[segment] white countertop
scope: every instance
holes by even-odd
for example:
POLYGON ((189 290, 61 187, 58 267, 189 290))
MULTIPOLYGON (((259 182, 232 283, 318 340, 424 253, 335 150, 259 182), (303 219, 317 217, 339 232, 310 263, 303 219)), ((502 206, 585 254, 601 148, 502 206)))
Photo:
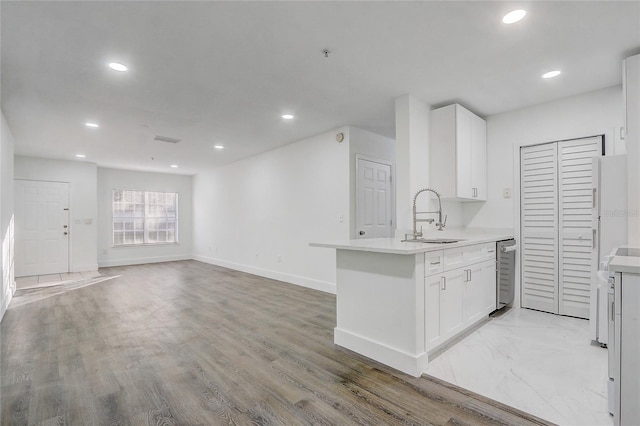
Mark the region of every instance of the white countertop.
MULTIPOLYGON (((609 270, 612 271, 627 273, 640 274, 640 257, 636 256, 623 256, 617 255, 612 258, 609 263, 609 270)), ((628 246, 623 246, 620 248, 630 248, 638 250, 638 247, 628 246)))
POLYGON ((432 243, 410 242, 401 242, 402 237, 390 238, 376 238, 360 239, 331 242, 312 242, 309 246, 349 250, 409 255, 443 249, 459 247, 476 244, 491 242, 513 238, 514 234, 512 229, 488 229, 466 228, 464 229, 453 229, 440 232, 436 231, 425 234, 422 238, 438 238, 461 239, 456 243, 432 243))

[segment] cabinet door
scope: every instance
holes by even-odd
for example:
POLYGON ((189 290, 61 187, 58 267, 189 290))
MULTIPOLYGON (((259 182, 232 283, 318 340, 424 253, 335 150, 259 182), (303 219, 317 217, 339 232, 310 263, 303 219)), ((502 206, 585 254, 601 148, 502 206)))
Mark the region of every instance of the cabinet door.
POLYGON ((440 331, 440 300, 441 284, 444 278, 442 274, 437 274, 425 277, 425 333, 426 351, 430 350, 442 342, 442 335, 440 331))
POLYGON ((440 294, 440 329, 443 340, 462 330, 464 324, 463 317, 463 291, 464 279, 466 274, 464 269, 456 269, 443 274, 444 280, 442 283, 440 294))
POLYGON ((471 162, 472 148, 472 114, 468 111, 456 104, 456 196, 459 198, 465 198, 472 199, 474 192, 472 188, 471 162))
POLYGON ((471 133, 470 154, 471 175, 470 179, 472 190, 472 198, 476 200, 486 200, 487 194, 487 165, 486 142, 486 122, 480 117, 473 115, 471 118, 471 133))
POLYGON ((482 269, 482 264, 474 264, 464 270, 463 283, 463 321, 465 325, 468 325, 474 323, 484 316, 483 302, 482 269))
POLYGON ((487 261, 481 264, 481 277, 483 308, 483 312, 486 316, 497 309, 497 288, 496 265, 495 260, 487 261))

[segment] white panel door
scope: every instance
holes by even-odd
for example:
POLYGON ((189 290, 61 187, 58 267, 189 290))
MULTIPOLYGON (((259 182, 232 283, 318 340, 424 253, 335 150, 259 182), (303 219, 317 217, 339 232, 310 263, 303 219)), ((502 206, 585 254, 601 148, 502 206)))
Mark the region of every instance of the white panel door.
POLYGON ((471 119, 471 137, 472 137, 470 150, 471 152, 471 175, 472 197, 481 200, 487 200, 487 161, 486 154, 487 150, 486 143, 486 121, 481 118, 474 115, 471 119))
POLYGON ((557 143, 545 144, 521 148, 521 203, 522 289, 521 302, 524 307, 558 314, 558 211, 557 188, 557 143))
POLYGON ((473 131, 472 126, 472 114, 468 111, 456 105, 456 189, 458 197, 471 199, 474 198, 474 193, 472 181, 472 135, 473 131))
POLYGON ((69 272, 69 230, 68 225, 69 183, 20 180, 15 180, 15 277, 69 272))
POLYGON ((391 165, 383 162, 361 158, 357 158, 357 187, 356 238, 363 238, 389 237, 393 235, 391 208, 392 199, 391 178, 391 165))
POLYGON ((593 175, 593 157, 602 155, 602 136, 558 142, 558 184, 559 220, 559 314, 584 318, 589 318, 591 284, 591 274, 592 252, 595 243, 592 219, 592 208, 594 204, 592 179, 593 175))

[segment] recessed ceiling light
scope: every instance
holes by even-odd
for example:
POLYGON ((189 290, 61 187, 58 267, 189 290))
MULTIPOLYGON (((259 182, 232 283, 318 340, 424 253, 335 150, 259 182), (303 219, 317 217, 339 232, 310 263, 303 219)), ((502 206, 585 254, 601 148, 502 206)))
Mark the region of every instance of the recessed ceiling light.
POLYGON ((171 168, 178 168, 178 165, 174 164, 170 165, 171 168))
POLYGON ((78 158, 84 158, 87 156, 84 154, 76 154, 75 156, 78 158))
POLYGON ((285 119, 293 119, 294 117, 293 115, 289 114, 286 114, 282 115, 282 118, 285 119))
POLYGON ((128 70, 128 68, 124 65, 120 63, 114 62, 112 62, 107 65, 110 67, 110 68, 116 71, 123 72, 128 70))
POLYGON ((510 24, 515 23, 523 19, 526 14, 526 10, 514 10, 505 15, 502 20, 504 24, 510 24))
POLYGON ((91 122, 87 122, 84 124, 88 127, 94 128, 98 128, 99 126, 99 124, 91 122))
POLYGON ((224 149, 224 146, 222 145, 216 144, 218 145, 214 145, 214 148, 218 150, 220 150, 224 149))
POLYGON ((555 77, 561 74, 561 71, 557 70, 555 70, 546 73, 542 75, 542 78, 547 79, 555 77))

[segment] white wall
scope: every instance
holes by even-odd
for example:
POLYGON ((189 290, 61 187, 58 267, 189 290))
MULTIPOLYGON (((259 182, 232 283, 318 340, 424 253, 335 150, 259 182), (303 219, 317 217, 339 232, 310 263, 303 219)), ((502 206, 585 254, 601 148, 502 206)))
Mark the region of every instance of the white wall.
POLYGON ((14 141, 13 135, 7 124, 3 113, 1 113, 0 144, 0 240, 2 244, 2 250, 0 256, 0 275, 2 278, 0 289, 0 319, 1 321, 15 291, 14 268, 14 258, 13 215, 14 211, 13 204, 14 141))
POLYGON ((396 192, 397 235, 403 234, 412 229, 412 208, 413 196, 419 189, 429 186, 429 173, 428 169, 429 159, 429 106, 411 95, 404 95, 397 98, 395 104, 396 138, 396 192))
POLYGON ((97 261, 97 199, 96 195, 97 175, 97 167, 95 163, 76 161, 55 160, 20 156, 15 156, 14 178, 19 179, 64 182, 69 182, 70 192, 70 268, 72 272, 96 270, 98 266, 97 261))
POLYGON ((309 242, 344 240, 349 238, 349 220, 339 221, 339 217, 350 218, 349 163, 349 141, 347 128, 340 128, 195 176, 193 181, 194 219, 194 259, 330 292, 335 292, 336 268, 335 250, 309 247, 309 242), (339 132, 345 133, 345 140, 341 143, 336 142, 335 135, 339 132))
MULTIPOLYGON (((410 95, 404 95, 396 99, 395 108, 396 130, 396 205, 397 223, 396 236, 399 238, 412 231, 413 225, 412 204, 416 192, 427 187, 438 191, 438 182, 431 182, 429 174, 429 160, 430 138, 429 132, 430 106, 410 95)), ((448 229, 462 227, 462 203, 454 201, 441 201, 443 214, 447 216, 446 223, 448 229)), ((430 191, 420 195, 417 204, 417 211, 436 211, 438 206, 436 197, 430 191)), ((433 224, 421 223, 418 227, 418 231, 422 225, 424 234, 436 232, 435 220, 433 224)), ((436 220, 437 215, 430 215, 436 220)))
MULTIPOLYGON (((622 88, 618 86, 609 88, 501 114, 489 116, 487 122, 488 195, 485 203, 463 203, 463 221, 468 227, 511 228, 519 224, 519 152, 521 146, 601 134, 605 134, 606 148, 607 154, 614 154, 614 134, 618 134, 623 120, 622 88), (503 188, 512 188, 512 199, 503 199, 503 188)), ((620 152, 623 148, 618 144, 616 148, 620 152)))
MULTIPOLYGON (((488 117, 487 121, 488 197, 485 203, 465 203, 463 207, 464 220, 467 226, 483 228, 513 228, 518 244, 520 237, 520 147, 547 142, 605 134, 606 154, 621 153, 625 148, 614 135, 619 133, 619 129, 622 125, 622 88, 618 86, 488 117), (512 199, 503 199, 503 188, 512 188, 512 199)), ((515 306, 520 307, 520 257, 516 256, 515 306)))
MULTIPOLYGON (((350 187, 351 194, 350 199, 350 238, 355 240, 357 231, 356 226, 356 199, 357 195, 356 188, 357 173, 356 166, 356 155, 362 155, 381 160, 386 160, 392 164, 392 175, 395 175, 395 168, 396 148, 394 140, 383 136, 354 127, 349 127, 350 187)), ((395 212, 396 208, 395 199, 395 184, 396 178, 392 183, 393 193, 393 197, 391 203, 392 216, 394 227, 397 222, 395 212)))
POLYGON ((192 225, 192 177, 183 175, 141 172, 104 168, 97 169, 98 242, 98 262, 101 267, 137 264, 189 259, 191 258, 193 230, 192 225), (112 189, 141 190, 159 192, 178 192, 178 244, 170 244, 128 247, 113 247, 112 240, 112 189))

